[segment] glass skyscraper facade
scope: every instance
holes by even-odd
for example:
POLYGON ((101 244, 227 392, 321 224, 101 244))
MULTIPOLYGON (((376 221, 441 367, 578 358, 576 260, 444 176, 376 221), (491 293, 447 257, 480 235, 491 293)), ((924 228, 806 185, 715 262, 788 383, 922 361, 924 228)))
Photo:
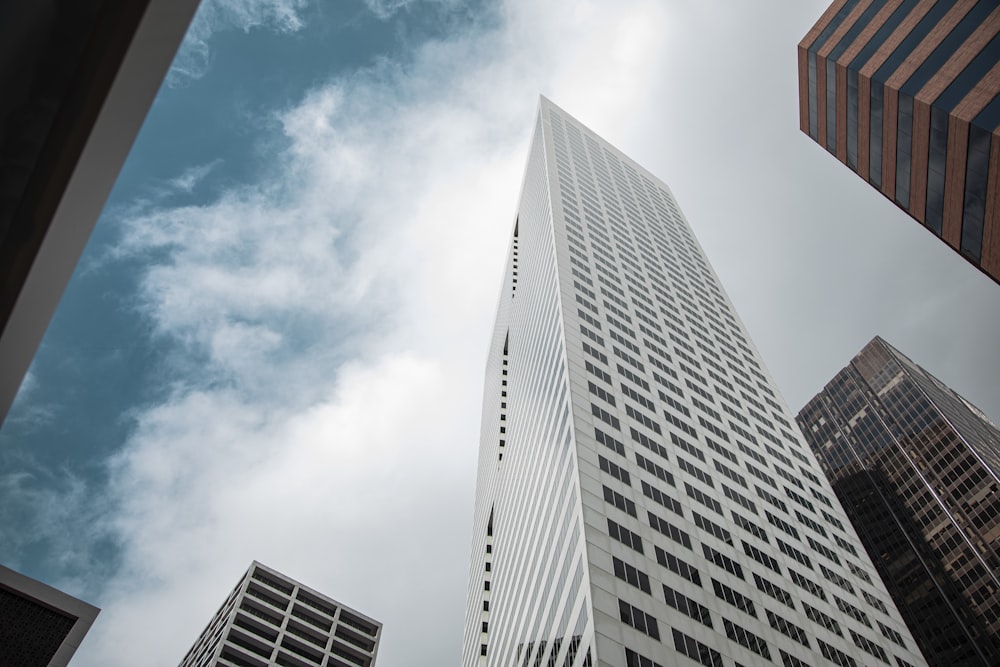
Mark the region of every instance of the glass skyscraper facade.
POLYGON ((666 185, 543 97, 516 213, 486 371, 463 665, 652 667, 679 664, 726 665, 926 665, 859 541, 666 185))
POLYGON ((876 337, 798 415, 799 422, 914 636, 931 665, 992 667, 1000 662, 1000 431, 984 414, 883 340, 876 337))

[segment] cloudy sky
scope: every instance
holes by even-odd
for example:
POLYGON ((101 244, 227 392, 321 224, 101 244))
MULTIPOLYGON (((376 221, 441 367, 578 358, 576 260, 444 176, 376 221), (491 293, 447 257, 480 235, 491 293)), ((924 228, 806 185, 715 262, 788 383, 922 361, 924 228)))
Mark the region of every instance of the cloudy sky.
POLYGON ((0 561, 102 607, 74 666, 175 665, 252 559, 257 559, 386 623, 379 667, 455 665, 461 648, 482 378, 504 256, 540 92, 669 183, 792 409, 797 410, 877 333, 992 415, 1000 418, 1000 290, 798 131, 795 45, 824 10, 823 1, 622 0, 463 2, 456 0, 204 0, 0 434, 0 561))

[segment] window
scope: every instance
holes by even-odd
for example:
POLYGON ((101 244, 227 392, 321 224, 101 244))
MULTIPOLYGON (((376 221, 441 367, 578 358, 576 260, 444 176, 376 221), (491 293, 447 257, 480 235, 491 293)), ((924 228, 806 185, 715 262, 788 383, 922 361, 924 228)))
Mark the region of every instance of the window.
POLYGON ((801 588, 811 593, 820 599, 827 601, 826 595, 821 586, 803 576, 789 567, 788 571, 790 579, 801 588))
POLYGON ((698 585, 701 585, 700 573, 693 567, 657 546, 654 545, 657 562, 676 574, 698 585))
POLYGON ((704 557, 715 564, 719 567, 744 580, 742 567, 737 563, 720 552, 717 551, 708 546, 703 544, 702 546, 704 557))
POLYGON ((820 568, 823 575, 826 579, 834 583, 842 588, 846 591, 853 594, 855 592, 853 587, 847 579, 826 567, 820 562, 820 568))
POLYGON ((704 471, 685 460, 677 456, 677 466, 710 488, 714 488, 714 484, 710 476, 704 471))
POLYGON ((773 613, 769 610, 765 609, 768 620, 771 627, 798 642, 808 647, 809 643, 804 630, 798 626, 773 613))
POLYGON ((649 579, 647 575, 633 566, 613 556, 613 565, 615 576, 624 581, 648 594, 651 594, 649 579))
POLYGON ((592 410, 592 415, 600 419, 611 426, 616 429, 620 429, 620 422, 618 418, 612 415, 605 410, 594 404, 591 404, 592 410))
POLYGON ((837 607, 843 612, 863 623, 870 628, 871 624, 866 614, 861 610, 847 602, 836 596, 833 596, 837 607))
POLYGON ((645 481, 641 481, 641 486, 643 494, 667 509, 683 517, 683 512, 680 503, 668 494, 665 494, 658 489, 652 486, 645 481))
POLYGON ((666 603, 677 610, 709 627, 713 627, 710 613, 708 609, 694 600, 687 597, 675 590, 663 584, 663 592, 666 603))
POLYGON ((839 624, 836 620, 805 602, 803 602, 802 607, 807 617, 815 623, 824 627, 840 636, 843 636, 839 624))
POLYGON ((631 516, 636 517, 637 515, 634 502, 606 486, 603 486, 603 492, 604 500, 631 516))
POLYGON ((741 541, 745 554, 772 570, 780 575, 781 571, 779 564, 775 559, 752 545, 744 541, 741 541))
POLYGON ((741 627, 733 623, 727 619, 723 618, 723 623, 728 637, 732 640, 738 643, 765 658, 770 659, 770 652, 766 643, 763 639, 741 627))
MULTIPOLYGON (((721 654, 717 651, 704 644, 684 634, 676 629, 672 629, 675 650, 684 655, 700 663, 706 667, 723 667, 723 662, 721 654)), ((633 667, 630 663, 628 667, 633 667)))
POLYGON ((698 527, 710 533, 720 540, 730 545, 730 547, 733 543, 730 533, 724 528, 708 519, 703 517, 697 513, 692 512, 692 516, 695 523, 698 527))
POLYGON ((852 639, 857 646, 874 656, 883 662, 889 664, 888 658, 884 650, 879 646, 869 639, 851 630, 850 632, 852 639))
POLYGON ((693 487, 689 484, 685 483, 685 490, 688 496, 721 515, 723 514, 721 505, 713 498, 705 494, 698 489, 693 487))
POLYGON ((765 510, 765 515, 770 523, 784 532, 797 539, 799 536, 796 529, 785 521, 770 512, 765 510))
POLYGON ((625 456, 625 451, 624 444, 612 437, 595 428, 595 438, 599 443, 604 445, 621 456, 625 456))
POLYGON ((789 607, 794 609, 794 604, 791 596, 788 592, 769 581, 761 577, 755 573, 753 573, 754 580, 757 588, 766 594, 789 607))
MULTIPOLYGON (((642 656, 628 648, 625 648, 626 662, 626 667, 663 667, 662 665, 644 656, 642 656)), ((566 664, 569 664, 569 659, 567 658, 566 664)))
POLYGON ((651 512, 647 512, 650 526, 659 532, 667 536, 674 541, 691 550, 691 543, 689 535, 685 532, 651 512))
POLYGON ((857 667, 857 663, 849 656, 841 651, 817 638, 817 642, 824 657, 834 663, 843 667, 857 667))
POLYGON ((659 479, 673 486, 674 484, 674 479, 671 473, 670 473, 652 461, 647 459, 637 452, 635 454, 636 463, 641 468, 654 475, 659 479))
MULTIPOLYGON (((722 489, 725 496, 731 500, 736 502, 753 513, 757 512, 755 504, 747 498, 723 484, 722 489)), ((734 513, 734 520, 746 529, 755 532, 743 525, 740 517, 734 513)), ((768 541, 766 536, 765 536, 757 535, 766 542, 768 541)), ((763 531, 760 532, 763 535, 763 531)))
POLYGON ((605 401, 612 406, 616 406, 616 402, 614 396, 592 382, 588 382, 588 388, 590 392, 605 401))
POLYGON ((630 485, 630 475, 625 469, 599 455, 599 466, 601 470, 609 474, 627 485, 630 485))
POLYGON ((640 536, 633 532, 609 519, 608 524, 609 535, 613 538, 619 541, 642 554, 643 548, 640 536))
POLYGON ((884 636, 900 646, 906 648, 906 645, 902 635, 895 630, 878 621, 877 622, 880 630, 883 635, 884 636))
POLYGON ((639 608, 634 606, 623 600, 619 600, 620 617, 621 621, 633 627, 637 630, 659 641, 660 637, 658 626, 656 619, 639 608))
POLYGON ((784 554, 792 558, 801 564, 812 570, 812 565, 810 559, 802 552, 778 539, 774 539, 778 547, 784 554))
POLYGON ((752 601, 738 592, 713 578, 712 581, 714 591, 716 596, 724 600, 738 609, 752 616, 756 616, 755 608, 752 601))

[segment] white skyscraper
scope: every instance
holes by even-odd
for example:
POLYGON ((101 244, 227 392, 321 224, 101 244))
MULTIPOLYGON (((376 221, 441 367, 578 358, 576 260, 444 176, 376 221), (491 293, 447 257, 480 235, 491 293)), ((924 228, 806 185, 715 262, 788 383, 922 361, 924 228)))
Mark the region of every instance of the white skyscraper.
POLYGON ((486 375, 463 665, 650 667, 672 665, 925 665, 829 485, 666 186, 543 97, 522 187, 486 375))

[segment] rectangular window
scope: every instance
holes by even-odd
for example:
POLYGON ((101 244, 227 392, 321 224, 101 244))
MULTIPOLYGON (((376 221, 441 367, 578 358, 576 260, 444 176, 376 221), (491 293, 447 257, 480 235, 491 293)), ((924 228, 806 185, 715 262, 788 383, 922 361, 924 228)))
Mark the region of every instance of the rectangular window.
MULTIPOLYGON (((688 636, 676 629, 672 629, 675 650, 680 653, 698 662, 706 667, 723 667, 723 660, 721 654, 717 651, 702 643, 688 636)), ((628 667, 633 667, 630 663, 628 667)))
POLYGON ((708 546, 703 544, 702 546, 704 557, 719 567, 740 578, 744 579, 742 568, 739 564, 720 552, 715 550, 708 546))
POLYGON ((657 563, 685 579, 700 586, 701 582, 700 575, 697 569, 669 553, 659 547, 654 545, 657 563))
POLYGON ((660 637, 658 626, 656 619, 639 608, 632 605, 622 600, 619 600, 620 617, 621 621, 631 626, 637 630, 659 641, 660 637))
POLYGON ((771 658, 768 646, 764 640, 758 636, 724 618, 723 623, 728 637, 732 640, 736 642, 767 659, 771 658))
POLYGON ((709 627, 713 627, 710 613, 707 607, 673 589, 663 584, 663 591, 665 600, 668 605, 709 627))
POLYGON ((752 616, 756 617, 756 611, 753 603, 750 599, 733 589, 713 578, 712 582, 715 594, 719 598, 725 601, 744 612, 752 616))
POLYGON ((648 575, 629 564, 613 556, 613 565, 615 576, 624 581, 650 595, 651 592, 648 575))

